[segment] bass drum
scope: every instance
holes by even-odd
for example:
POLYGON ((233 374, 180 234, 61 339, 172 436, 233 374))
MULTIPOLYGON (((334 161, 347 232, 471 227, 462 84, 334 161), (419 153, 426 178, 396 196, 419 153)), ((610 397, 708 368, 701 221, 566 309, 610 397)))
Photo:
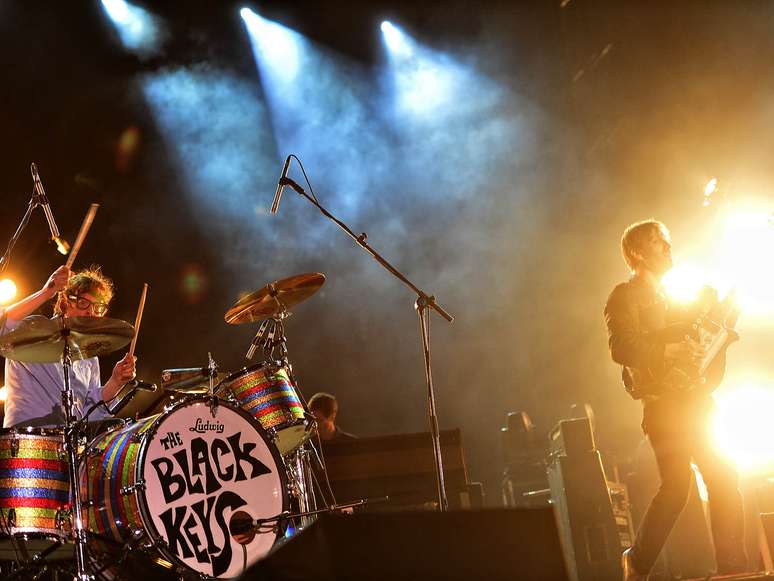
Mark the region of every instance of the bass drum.
POLYGON ((197 397, 185 401, 161 414, 135 422, 97 437, 90 444, 81 471, 81 488, 91 557, 99 567, 111 572, 111 577, 129 578, 146 569, 148 559, 167 567, 171 574, 183 576, 225 578, 235 577, 268 552, 283 531, 275 521, 256 529, 250 526, 255 520, 275 517, 288 508, 286 476, 280 455, 260 425, 245 412, 215 398, 197 397), (143 564, 132 569, 132 556, 139 556, 143 564))

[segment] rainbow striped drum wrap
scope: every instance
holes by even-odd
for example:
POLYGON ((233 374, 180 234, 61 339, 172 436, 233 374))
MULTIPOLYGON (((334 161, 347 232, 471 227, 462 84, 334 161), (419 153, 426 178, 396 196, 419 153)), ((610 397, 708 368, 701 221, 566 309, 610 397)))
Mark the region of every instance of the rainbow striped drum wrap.
POLYGON ((91 442, 85 467, 81 467, 81 498, 91 500, 87 505, 84 527, 89 531, 120 543, 125 543, 130 539, 133 531, 143 528, 137 494, 122 493, 122 489, 136 484, 136 467, 141 446, 141 435, 152 427, 158 415, 140 420, 130 425, 115 429, 99 436, 91 442))
POLYGON ((278 435, 277 446, 282 454, 286 454, 301 445, 310 436, 305 407, 289 378, 286 368, 262 364, 242 369, 223 380, 218 393, 223 396, 224 389, 239 406, 259 421, 263 428, 278 435))
MULTIPOLYGON (((66 535, 62 520, 69 504, 69 482, 68 469, 64 453, 64 443, 62 433, 57 430, 28 429, 20 430, 13 429, 0 431, 0 512, 3 518, 0 522, 12 524, 11 533, 15 535, 35 533, 64 539, 66 535)), ((8 539, 7 530, 1 526, 0 539, 8 539)))

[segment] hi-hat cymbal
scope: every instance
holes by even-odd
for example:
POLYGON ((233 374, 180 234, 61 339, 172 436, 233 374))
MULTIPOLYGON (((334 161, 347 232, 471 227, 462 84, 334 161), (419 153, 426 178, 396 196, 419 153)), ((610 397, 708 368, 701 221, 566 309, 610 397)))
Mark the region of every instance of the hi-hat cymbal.
POLYGON ((288 312, 291 308, 312 296, 325 283, 325 275, 321 273, 305 273, 270 283, 264 287, 244 297, 228 310, 225 316, 226 323, 239 324, 258 321, 288 312))
POLYGON ((0 338, 0 355, 8 359, 31 363, 59 362, 63 354, 65 339, 68 343, 72 360, 79 360, 107 354, 117 350, 129 343, 134 335, 134 327, 123 320, 100 317, 58 317, 51 319, 43 317, 33 317, 24 321, 13 331, 0 338))
POLYGON ((161 385, 164 391, 177 394, 204 394, 209 392, 209 382, 211 374, 216 385, 228 375, 222 372, 213 371, 206 367, 193 367, 191 368, 186 368, 166 369, 162 371, 161 378, 161 385))

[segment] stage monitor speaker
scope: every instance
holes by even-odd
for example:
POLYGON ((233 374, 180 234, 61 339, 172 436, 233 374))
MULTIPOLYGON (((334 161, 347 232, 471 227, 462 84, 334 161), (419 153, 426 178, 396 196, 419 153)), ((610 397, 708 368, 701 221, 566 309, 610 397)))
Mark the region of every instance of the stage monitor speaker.
POLYGON ((498 509, 446 512, 365 513, 350 515, 327 515, 274 550, 251 568, 239 579, 261 581, 349 581, 444 580, 531 581, 565 581, 567 577, 552 508, 535 509, 498 509))

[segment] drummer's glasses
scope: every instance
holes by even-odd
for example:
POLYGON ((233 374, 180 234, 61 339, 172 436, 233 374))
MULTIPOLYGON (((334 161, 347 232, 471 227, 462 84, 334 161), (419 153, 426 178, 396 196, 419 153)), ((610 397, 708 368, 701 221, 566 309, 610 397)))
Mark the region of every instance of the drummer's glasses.
POLYGON ((82 310, 90 310, 93 315, 101 317, 107 313, 108 309, 108 305, 107 303, 92 301, 82 296, 71 294, 66 295, 67 299, 79 309, 82 310))

